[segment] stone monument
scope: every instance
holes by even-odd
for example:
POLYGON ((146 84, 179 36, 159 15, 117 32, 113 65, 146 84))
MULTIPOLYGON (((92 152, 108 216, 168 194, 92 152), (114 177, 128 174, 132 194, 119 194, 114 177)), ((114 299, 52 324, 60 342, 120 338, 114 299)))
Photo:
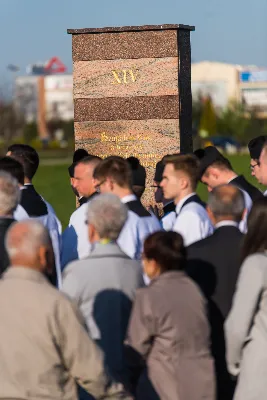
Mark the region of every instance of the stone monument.
POLYGON ((143 197, 144 205, 154 203, 152 186, 155 165, 166 154, 192 150, 192 117, 190 33, 195 27, 183 25, 161 25, 152 26, 82 29, 69 29, 68 33, 72 35, 73 76, 74 80, 74 106, 75 140, 76 148, 86 148, 90 154, 98 155, 104 158, 110 155, 118 155, 125 157, 136 156, 147 170, 147 188, 143 197))

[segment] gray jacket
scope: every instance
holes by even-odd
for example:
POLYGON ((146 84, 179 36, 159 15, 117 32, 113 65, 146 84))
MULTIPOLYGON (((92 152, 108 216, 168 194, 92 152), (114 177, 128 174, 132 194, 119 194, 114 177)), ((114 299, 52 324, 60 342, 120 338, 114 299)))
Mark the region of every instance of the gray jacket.
POLYGON ((132 305, 132 301, 135 296, 136 289, 143 286, 143 282, 142 271, 140 263, 131 259, 121 251, 118 245, 114 243, 108 244, 96 244, 91 254, 85 260, 79 260, 68 265, 65 269, 63 275, 63 291, 76 301, 85 319, 89 331, 92 338, 96 340, 105 353, 105 360, 113 377, 119 380, 123 379, 125 373, 123 353, 123 343, 125 336, 132 305))
POLYGON ((227 351, 227 359, 229 372, 235 375, 239 375, 234 400, 266 400, 267 386, 266 374, 267 372, 267 253, 257 253, 248 257, 242 264, 232 307, 225 324, 225 328, 227 351))
MULTIPOLYGON (((134 372, 146 362, 147 370, 143 369, 137 388, 136 400, 215 400, 215 388, 213 360, 210 353, 210 334, 208 322, 206 317, 205 302, 199 290, 193 282, 181 271, 172 271, 164 273, 151 282, 150 286, 139 290, 137 294, 132 313, 128 331, 127 345, 129 345, 127 363, 130 370, 134 372)), ((132 383, 136 378, 133 373, 132 383)))
POLYGON ((102 397, 105 392, 108 379, 104 372, 102 353, 90 339, 82 323, 81 315, 66 297, 51 286, 41 273, 24 267, 13 267, 7 270, 0 282, 0 322, 0 399, 12 399, 39 400, 43 399, 52 400, 77 400, 76 380, 87 390, 97 398, 102 397))

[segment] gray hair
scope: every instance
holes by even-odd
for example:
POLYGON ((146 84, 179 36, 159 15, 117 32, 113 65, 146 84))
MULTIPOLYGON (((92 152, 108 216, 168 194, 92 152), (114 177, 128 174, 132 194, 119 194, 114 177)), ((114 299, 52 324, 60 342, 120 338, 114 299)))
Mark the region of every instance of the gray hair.
POLYGON ((17 207, 20 201, 21 192, 18 183, 19 182, 8 173, 3 171, 0 171, 0 215, 4 216, 12 214, 17 207))
POLYGON ((88 222, 94 226, 100 238, 104 238, 112 240, 117 240, 122 229, 126 221, 128 213, 127 207, 121 201, 116 195, 112 194, 103 194, 99 195, 89 202, 88 209, 88 222))
POLYGON ((232 185, 219 185, 210 192, 208 200, 208 205, 213 214, 215 218, 221 217, 230 216, 238 222, 242 219, 242 217, 245 207, 245 201, 243 192, 238 188, 232 185))
POLYGON ((41 246, 51 246, 51 241, 49 233, 46 227, 40 222, 36 220, 30 219, 23 221, 17 222, 13 224, 8 231, 5 241, 5 246, 10 259, 14 257, 19 256, 23 259, 28 258, 34 258, 37 254, 38 251, 41 246))

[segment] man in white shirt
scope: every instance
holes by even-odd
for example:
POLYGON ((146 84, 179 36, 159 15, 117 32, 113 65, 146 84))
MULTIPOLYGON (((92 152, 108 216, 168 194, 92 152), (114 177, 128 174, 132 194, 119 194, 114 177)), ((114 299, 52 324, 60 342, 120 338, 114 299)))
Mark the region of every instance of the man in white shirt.
POLYGON ((155 175, 154 176, 155 198, 156 203, 162 203, 163 205, 163 214, 160 220, 160 222, 162 226, 165 231, 171 231, 175 222, 176 218, 176 214, 175 209, 176 207, 173 201, 174 200, 166 200, 164 197, 162 188, 160 186, 160 182, 162 181, 162 177, 164 168, 164 157, 163 160, 159 161, 156 165, 155 175))
POLYGON ((93 178, 93 174, 94 170, 101 160, 101 158, 96 156, 88 156, 77 162, 74 167, 74 176, 72 184, 74 188, 80 196, 87 199, 87 201, 74 211, 70 218, 69 225, 63 233, 62 238, 61 263, 62 269, 70 262, 78 259, 82 259, 88 256, 91 250, 91 246, 87 238, 87 227, 85 223, 87 216, 87 203, 96 195, 95 186, 95 182, 93 178))
POLYGON ((198 161, 196 157, 192 155, 173 155, 171 156, 166 156, 164 160, 165 167, 163 173, 163 177, 160 186, 162 187, 165 199, 173 199, 176 206, 176 219, 172 230, 179 233, 183 236, 185 247, 208 236, 213 233, 213 228, 205 207, 205 205, 196 194, 195 192, 198 180, 198 161))
POLYGON ((141 255, 144 241, 149 234, 162 229, 156 216, 150 214, 143 206, 138 198, 133 194, 132 187, 132 173, 128 162, 122 158, 117 156, 111 156, 100 162, 94 172, 94 177, 97 183, 96 187, 99 192, 104 193, 112 193, 118 196, 128 209, 128 217, 119 237, 118 243, 122 250, 132 259, 141 259, 141 255))

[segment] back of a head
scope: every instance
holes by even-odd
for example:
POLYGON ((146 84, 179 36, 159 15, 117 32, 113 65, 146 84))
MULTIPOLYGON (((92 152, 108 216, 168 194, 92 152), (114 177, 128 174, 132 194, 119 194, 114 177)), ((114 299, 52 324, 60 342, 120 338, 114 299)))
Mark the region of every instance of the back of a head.
POLYGON ((234 186, 230 185, 219 185, 212 190, 209 194, 208 202, 208 206, 211 211, 216 219, 232 219, 233 221, 240 222, 245 208, 245 202, 244 195, 240 189, 234 186))
POLYGON ((164 165, 171 164, 172 164, 176 172, 177 171, 181 171, 185 173, 189 178, 191 183, 192 189, 195 189, 197 185, 198 181, 199 169, 199 163, 197 158, 195 155, 189 154, 181 155, 183 154, 174 154, 176 155, 171 155, 165 156, 163 160, 164 164, 164 165))
POLYGON ((156 165, 154 177, 154 181, 160 183, 162 180, 163 173, 164 169, 164 163, 162 159, 161 161, 159 161, 156 165))
POLYGON ((84 158, 89 156, 88 152, 86 151, 88 150, 82 149, 78 149, 74 152, 73 157, 73 163, 75 163, 83 159, 84 158))
POLYGON ((255 253, 259 252, 263 252, 267 250, 267 237, 266 233, 267 229, 267 197, 263 197, 255 201, 250 212, 248 216, 247 225, 248 230, 243 243, 241 255, 242 261, 248 256, 255 253))
POLYGON ((21 193, 18 184, 17 180, 8 173, 0 170, 0 216, 12 216, 19 203, 21 193))
POLYGON ((19 161, 23 166, 25 177, 26 177, 31 180, 34 176, 39 166, 39 158, 38 154, 36 150, 30 146, 25 144, 15 144, 8 147, 8 152, 7 154, 12 157, 19 161))
POLYGON ((186 258, 186 248, 185 250, 183 239, 181 235, 175 232, 171 231, 166 232, 164 231, 158 231, 148 236, 144 243, 144 254, 145 258, 156 261, 158 265, 160 265, 162 272, 165 272, 171 270, 182 270, 185 268, 186 258))
POLYGON ((207 169, 211 166, 218 168, 220 170, 232 170, 232 167, 230 161, 226 158, 218 151, 216 147, 212 146, 209 146, 203 149, 199 149, 194 152, 195 156, 198 158, 199 162, 199 177, 201 178, 205 173, 207 169))
POLYGON ((101 194, 92 200, 88 204, 88 222, 94 226, 98 234, 102 239, 117 240, 122 229, 127 219, 128 214, 127 207, 120 200, 116 195, 110 194, 101 194))
MULTIPOLYGON (((51 241, 48 230, 44 226, 41 222, 31 219, 23 221, 14 223, 9 230, 6 237, 5 241, 6 249, 10 259, 12 265, 19 265, 34 268, 34 262, 37 256, 38 256, 38 252, 41 246, 51 246, 51 241)), ((35 269, 39 270, 38 264, 35 269)))
POLYGON ((12 177, 16 179, 19 184, 24 185, 24 172, 22 164, 14 158, 5 156, 7 157, 4 157, 0 158, 0 171, 3 171, 9 173, 12 177))
POLYGON ((131 169, 129 164, 126 160, 121 157, 117 156, 110 156, 100 162, 98 166, 95 169, 94 174, 94 178, 100 181, 102 181, 108 178, 112 179, 119 187, 124 188, 131 188, 132 184, 132 174, 131 169))
POLYGON ((132 184, 138 186, 144 186, 145 188, 146 180, 146 172, 145 168, 141 165, 139 160, 137 158, 133 157, 129 157, 127 160, 131 168, 132 172, 132 184))
POLYGON ((250 154, 250 158, 255 160, 259 160, 261 153, 262 150, 266 142, 267 136, 262 136, 264 135, 253 138, 248 144, 248 149, 250 154))
POLYGON ((140 198, 141 198, 144 192, 146 184, 146 172, 145 168, 141 165, 139 160, 135 157, 130 157, 126 159, 131 168, 132 172, 132 179, 133 191, 139 199, 140 198))
POLYGON ((84 149, 78 149, 74 152, 73 157, 73 162, 68 168, 69 175, 72 179, 74 176, 74 171, 76 164, 84 158, 89 156, 88 152, 84 149))

